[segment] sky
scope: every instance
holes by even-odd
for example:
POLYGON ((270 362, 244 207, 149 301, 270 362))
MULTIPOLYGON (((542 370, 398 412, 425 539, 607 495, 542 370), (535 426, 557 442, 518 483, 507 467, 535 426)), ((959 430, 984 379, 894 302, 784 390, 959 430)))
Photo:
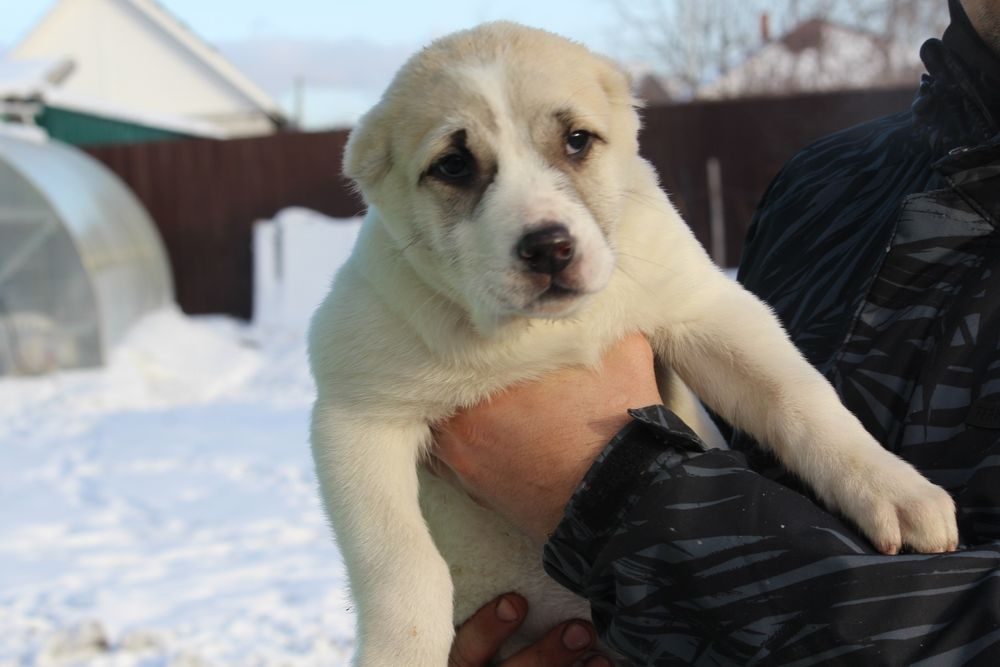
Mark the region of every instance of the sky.
MULTIPOLYGON (((612 0, 466 0, 458 3, 439 0, 159 0, 160 4, 240 68, 291 112, 294 107, 293 83, 297 77, 303 80, 305 125, 313 127, 346 124, 373 104, 404 58, 434 38, 487 20, 508 19, 547 29, 582 42, 613 57, 623 57, 610 46, 620 43, 613 38, 621 23, 612 0)), ((14 46, 49 9, 56 0, 0 0, 0 54, 14 46)))

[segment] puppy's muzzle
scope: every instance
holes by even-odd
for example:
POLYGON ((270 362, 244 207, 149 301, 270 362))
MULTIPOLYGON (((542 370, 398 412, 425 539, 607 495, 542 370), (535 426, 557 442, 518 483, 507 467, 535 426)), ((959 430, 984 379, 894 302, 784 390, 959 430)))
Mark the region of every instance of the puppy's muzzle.
POLYGON ((516 245, 516 254, 524 263, 530 271, 551 276, 555 276, 562 272, 573 260, 575 253, 575 239, 563 224, 553 223, 528 233, 523 236, 516 245))

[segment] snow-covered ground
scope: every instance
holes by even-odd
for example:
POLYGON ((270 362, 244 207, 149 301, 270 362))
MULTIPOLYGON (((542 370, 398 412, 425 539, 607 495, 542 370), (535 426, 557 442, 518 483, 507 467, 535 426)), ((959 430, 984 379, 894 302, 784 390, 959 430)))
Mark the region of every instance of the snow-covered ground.
POLYGON ((24 379, 0 378, 0 667, 302 667, 347 665, 352 652, 353 628, 344 569, 322 514, 307 441, 308 414, 314 388, 305 362, 305 320, 358 234, 358 222, 333 221, 297 208, 281 214, 257 235, 256 306, 262 317, 256 327, 221 317, 188 318, 175 311, 158 312, 143 319, 119 346, 107 368, 24 379))
POLYGON ((308 411, 313 392, 301 333, 266 333, 225 318, 188 318, 170 310, 147 317, 131 333, 107 368, 28 379, 0 379, 0 667, 66 665, 133 667, 228 665, 241 667, 348 664, 354 626, 345 590, 345 573, 321 511, 307 441, 308 411))

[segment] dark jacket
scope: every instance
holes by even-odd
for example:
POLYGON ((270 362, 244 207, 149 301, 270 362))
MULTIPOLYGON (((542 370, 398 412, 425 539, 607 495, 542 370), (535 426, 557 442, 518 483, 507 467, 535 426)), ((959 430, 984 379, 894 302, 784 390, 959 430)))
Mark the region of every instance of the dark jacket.
POLYGON ((547 572, 589 600, 602 637, 636 664, 675 665, 1000 665, 1000 542, 1000 447, 1000 89, 1000 59, 984 46, 954 0, 953 21, 942 40, 929 40, 920 51, 929 72, 910 111, 843 131, 809 146, 787 165, 771 185, 752 224, 739 279, 772 305, 807 358, 834 383, 845 402, 880 441, 951 491, 960 503, 964 549, 954 554, 881 556, 850 528, 800 494, 759 473, 773 467, 746 441, 735 438, 736 451, 705 451, 696 437, 665 408, 646 408, 606 449, 578 490, 544 552, 547 572))
MULTIPOLYGON (((832 381, 842 399, 878 441, 922 470, 933 481, 952 491, 963 509, 963 537, 968 544, 1000 538, 1000 511, 979 511, 983 483, 997 483, 990 468, 1000 462, 1000 61, 975 34, 956 0, 952 0, 953 20, 942 40, 929 40, 920 51, 928 69, 911 110, 843 131, 813 144, 788 163, 769 188, 751 225, 739 275, 741 282, 773 307, 794 341, 812 363, 832 381)), ((748 453, 757 451, 741 440, 733 444, 748 453)))
MULTIPOLYGON (((1000 664, 1000 542, 941 555, 880 555, 852 529, 802 495, 751 470, 741 453, 724 450, 705 451, 697 437, 662 405, 633 412, 634 420, 606 448, 571 500, 564 518, 545 547, 545 570, 559 582, 591 602, 592 616, 602 639, 636 665, 682 665, 743 667, 750 665, 921 665, 928 667, 1000 664)), ((1000 476, 993 477, 997 484, 989 502, 1000 508, 1000 476)))

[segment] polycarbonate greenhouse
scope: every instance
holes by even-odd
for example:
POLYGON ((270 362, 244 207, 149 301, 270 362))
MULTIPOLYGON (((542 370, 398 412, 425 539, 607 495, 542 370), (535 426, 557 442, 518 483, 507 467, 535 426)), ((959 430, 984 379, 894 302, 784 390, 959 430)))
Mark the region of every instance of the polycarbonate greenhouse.
POLYGON ((165 250, 149 215, 125 185, 105 167, 77 149, 25 132, 15 132, 0 125, 0 375, 38 374, 54 370, 102 365, 116 342, 141 315, 173 302, 172 281, 165 250))

